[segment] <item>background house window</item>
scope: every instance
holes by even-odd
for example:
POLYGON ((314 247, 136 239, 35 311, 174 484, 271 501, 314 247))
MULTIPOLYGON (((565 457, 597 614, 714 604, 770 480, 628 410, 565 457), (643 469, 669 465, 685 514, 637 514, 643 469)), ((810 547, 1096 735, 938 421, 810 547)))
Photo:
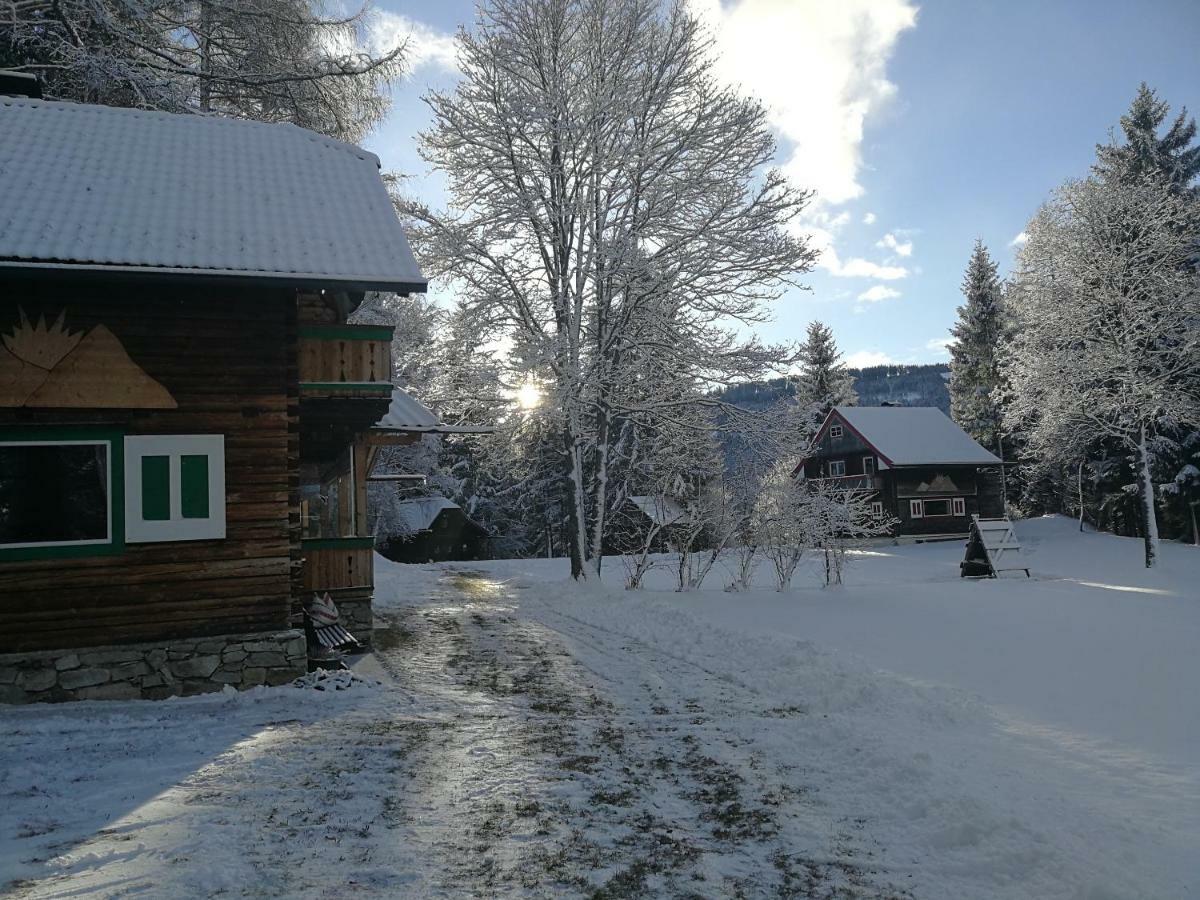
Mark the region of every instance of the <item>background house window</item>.
POLYGON ((922 501, 922 509, 924 517, 936 517, 949 516, 951 513, 951 504, 949 499, 938 499, 934 500, 926 500, 922 501))
POLYGON ((923 517, 923 501, 919 500, 910 500, 910 517, 915 519, 923 517))
POLYGON ((0 434, 0 557, 14 558, 35 555, 78 555, 120 551, 121 543, 115 521, 114 498, 119 490, 119 479, 114 479, 114 458, 120 459, 116 436, 96 437, 55 437, 7 438, 0 434))
POLYGON ((866 456, 862 458, 863 468, 863 473, 866 475, 875 475, 875 458, 872 456, 866 456))
POLYGON ((125 537, 128 542, 157 542, 225 538, 225 476, 223 435, 156 436, 127 436, 124 441, 125 459, 125 537))
POLYGON ((882 516, 883 512, 883 505, 881 501, 873 501, 871 504, 871 514, 875 516, 882 516))
POLYGON ((841 425, 832 425, 829 430, 829 436, 832 438, 841 438, 843 435, 843 429, 841 425))
POLYGON ((965 503, 965 498, 952 498, 953 516, 966 516, 965 503))
POLYGON ((845 475, 845 462, 841 460, 834 460, 829 463, 830 477, 840 477, 845 475))

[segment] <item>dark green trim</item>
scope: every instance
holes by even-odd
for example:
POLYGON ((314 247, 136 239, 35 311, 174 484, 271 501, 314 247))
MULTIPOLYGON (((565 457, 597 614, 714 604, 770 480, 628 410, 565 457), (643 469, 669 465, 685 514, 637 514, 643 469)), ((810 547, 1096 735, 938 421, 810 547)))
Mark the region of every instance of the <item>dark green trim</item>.
POLYGON ((308 539, 302 539, 301 544, 302 550, 317 549, 372 549, 375 545, 375 539, 372 535, 365 537, 351 537, 308 539))
POLYGON ((141 458, 142 499, 141 518, 146 521, 169 521, 171 517, 170 464, 169 455, 146 455, 141 458))
POLYGON ((392 341, 395 329, 391 326, 355 325, 306 325, 298 328, 298 334, 300 338, 313 339, 332 339, 356 341, 392 341))
POLYGON ((48 559, 67 559, 121 554, 125 551, 124 530, 124 511, 125 507, 123 431, 110 427, 64 426, 40 426, 36 427, 0 427, 0 441, 107 441, 110 447, 109 456, 111 494, 110 539, 107 543, 65 546, 44 546, 20 548, 0 548, 0 562, 48 559))
POLYGON ((389 382, 301 382, 299 386, 301 390, 344 391, 369 392, 390 395, 394 386, 389 382))
POLYGON ((180 456, 180 474, 181 516, 185 519, 210 519, 209 494, 210 490, 209 477, 210 456, 202 454, 185 454, 180 456))

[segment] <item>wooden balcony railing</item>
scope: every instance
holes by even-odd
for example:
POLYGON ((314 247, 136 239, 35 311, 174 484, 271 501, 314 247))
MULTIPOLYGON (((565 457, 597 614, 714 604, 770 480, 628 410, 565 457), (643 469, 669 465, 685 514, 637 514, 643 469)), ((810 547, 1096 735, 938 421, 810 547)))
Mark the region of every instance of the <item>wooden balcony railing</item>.
POLYGON ((345 537, 303 540, 301 546, 304 559, 303 572, 303 584, 305 592, 329 592, 335 596, 340 592, 369 593, 373 590, 373 559, 374 537, 345 537))
POLYGON ((391 344, 393 329, 389 326, 361 325, 304 325, 299 328, 299 377, 302 398, 337 397, 383 399, 391 396, 391 344))
POLYGON ((824 482, 837 489, 852 491, 875 491, 880 490, 882 486, 881 479, 875 475, 848 475, 812 478, 808 480, 824 482))

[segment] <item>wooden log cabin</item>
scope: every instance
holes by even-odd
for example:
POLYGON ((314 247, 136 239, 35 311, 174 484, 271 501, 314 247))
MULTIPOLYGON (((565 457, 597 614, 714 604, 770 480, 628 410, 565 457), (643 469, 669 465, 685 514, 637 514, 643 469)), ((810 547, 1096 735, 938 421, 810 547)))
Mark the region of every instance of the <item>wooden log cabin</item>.
POLYGON ((369 632, 373 541, 367 528, 364 487, 369 453, 364 437, 388 410, 391 397, 390 328, 347 324, 366 291, 414 292, 426 289, 372 154, 297 127, 0 96, 0 604, 0 699, 17 702, 47 699, 156 697, 287 681, 306 670, 306 652, 296 613, 307 592, 329 590, 343 599, 351 628, 369 632))
POLYGON ((831 410, 814 436, 810 450, 797 466, 796 474, 810 480, 825 480, 850 490, 867 492, 875 513, 886 513, 896 519, 895 535, 926 538, 966 536, 974 513, 986 518, 1004 516, 1000 460, 977 443, 939 409, 928 407, 838 407, 831 410))

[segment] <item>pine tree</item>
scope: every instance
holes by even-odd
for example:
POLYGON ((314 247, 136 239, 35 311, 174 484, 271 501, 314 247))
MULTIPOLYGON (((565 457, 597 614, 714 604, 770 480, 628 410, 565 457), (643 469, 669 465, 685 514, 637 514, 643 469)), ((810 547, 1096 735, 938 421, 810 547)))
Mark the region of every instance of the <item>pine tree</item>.
POLYGON ((982 240, 977 239, 961 286, 966 302, 958 308, 958 322, 950 329, 955 341, 950 347, 950 389, 952 418, 969 434, 983 446, 994 451, 999 446, 1003 413, 1000 402, 1000 376, 998 350, 1004 331, 1005 316, 1002 287, 995 264, 982 240))
POLYGON ((857 397, 853 384, 853 378, 846 369, 830 328, 819 321, 814 321, 808 325, 806 339, 799 349, 799 371, 796 377, 796 403, 810 411, 818 425, 834 406, 856 405, 857 397))

